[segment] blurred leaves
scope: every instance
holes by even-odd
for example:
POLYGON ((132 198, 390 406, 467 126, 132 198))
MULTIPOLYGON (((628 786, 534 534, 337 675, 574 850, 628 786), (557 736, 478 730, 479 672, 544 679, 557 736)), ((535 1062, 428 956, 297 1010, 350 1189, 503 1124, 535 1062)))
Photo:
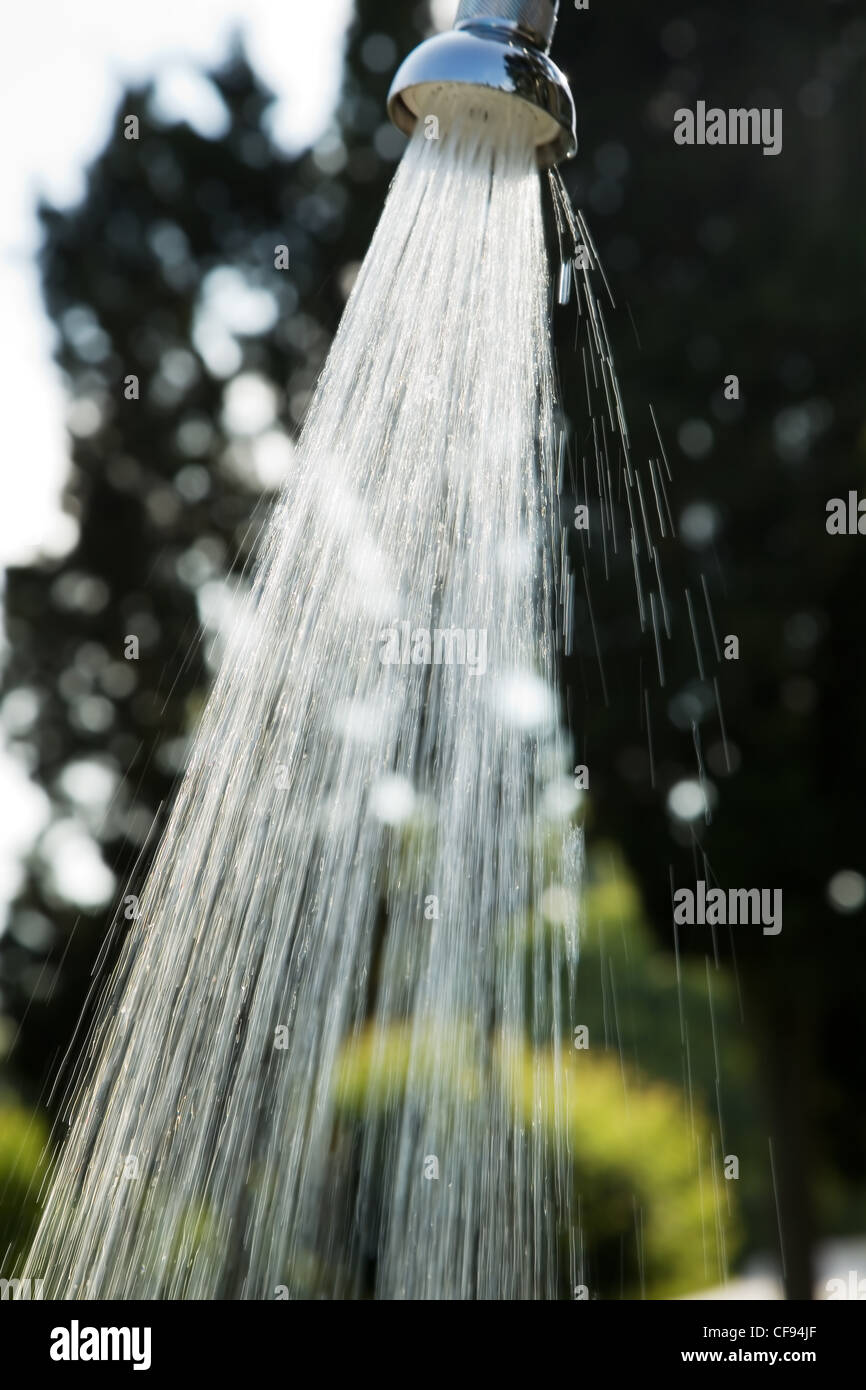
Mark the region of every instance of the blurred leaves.
POLYGON ((47 1161, 47 1126, 40 1115, 23 1107, 7 1094, 0 1093, 0 1277, 12 1278, 17 1258, 24 1252, 35 1225, 39 1210, 40 1184, 45 1173, 47 1161))
MULTIPOLYGON (((730 1256, 735 1237, 719 1169, 711 1165, 709 1128, 699 1111, 689 1122, 676 1089, 662 1083, 646 1084, 613 1058, 585 1052, 564 1060, 558 1085, 556 1064, 550 1055, 512 1040, 498 1051, 499 1085, 524 1126, 543 1125, 552 1138, 557 1115, 565 1127, 571 1158, 571 1179, 581 1216, 582 1257, 591 1297, 671 1296, 723 1277, 722 1249, 730 1256)), ((395 1027, 379 1033, 372 1027, 344 1048, 336 1087, 339 1110, 359 1118, 397 1103, 404 1091, 410 1064, 424 1066, 424 1041, 413 1043, 411 1029, 395 1027)), ((430 1062, 436 1061, 454 1107, 455 1134, 481 1083, 467 1067, 465 1051, 449 1032, 448 1039, 429 1039, 430 1062), (442 1065, 453 1051, 455 1066, 442 1065)), ((447 1180, 448 1136, 440 1140, 443 1180, 447 1180)))

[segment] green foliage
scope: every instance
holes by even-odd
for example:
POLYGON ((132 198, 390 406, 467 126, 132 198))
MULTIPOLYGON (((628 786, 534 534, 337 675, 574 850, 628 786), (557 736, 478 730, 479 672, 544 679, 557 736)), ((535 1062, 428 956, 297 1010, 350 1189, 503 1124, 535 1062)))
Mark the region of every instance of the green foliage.
MULTIPOLYGON (((575 993, 566 1003, 565 1027, 586 1026, 592 1056, 602 1054, 649 1082, 661 1081, 679 1090, 684 1115, 690 1118, 693 1107, 712 1117, 718 1163, 727 1153, 740 1160, 740 1178, 727 1184, 730 1203, 741 1211, 749 1234, 748 1250, 765 1247, 774 1237, 765 1210, 767 1160, 766 1137, 757 1121, 760 1110, 749 1039, 741 1017, 735 977, 728 964, 663 950, 648 924, 640 891, 619 848, 599 839, 588 854, 581 903, 581 946, 575 993)), ((528 961, 536 933, 555 934, 562 887, 543 901, 550 906, 542 924, 526 924, 528 961)))
MULTIPOLYGON (((574 1196, 579 1205, 582 1266, 591 1297, 671 1296, 721 1279, 723 1258, 735 1239, 734 1223, 728 1212, 720 1172, 712 1165, 709 1128, 698 1110, 690 1122, 676 1089, 663 1083, 648 1084, 612 1058, 584 1053, 565 1059, 559 1087, 551 1055, 512 1043, 498 1052, 499 1082, 522 1125, 541 1124, 552 1136, 555 1112, 562 1115, 568 1138, 574 1196)), ((337 1111, 346 1119, 368 1122, 405 1090, 412 1040, 409 1028, 397 1025, 380 1034, 372 1027, 344 1048, 337 1079, 337 1111)), ((480 1086, 480 1074, 467 1057, 467 1047, 461 1038, 430 1036, 428 1061, 445 1075, 457 1125, 461 1111, 471 1106, 480 1086)), ((415 1064, 425 1066, 425 1046, 422 1038, 415 1064)))
POLYGON ((0 1093, 0 1275, 11 1278, 18 1259, 24 1252, 35 1225, 39 1210, 38 1201, 40 1184, 45 1171, 47 1132, 43 1116, 27 1109, 10 1096, 0 1093))

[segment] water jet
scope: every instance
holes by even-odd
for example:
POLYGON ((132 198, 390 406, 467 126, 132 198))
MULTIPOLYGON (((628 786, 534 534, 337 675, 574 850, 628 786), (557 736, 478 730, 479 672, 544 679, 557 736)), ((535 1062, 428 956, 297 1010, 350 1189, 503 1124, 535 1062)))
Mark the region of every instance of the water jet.
POLYGON ((577 1283, 580 1259, 570 1158, 576 1081, 568 1013, 577 962, 581 832, 552 796, 574 759, 558 718, 556 683, 558 564, 555 375, 551 356, 549 271, 539 171, 576 147, 568 84, 546 55, 558 9, 552 3, 462 3, 454 31, 419 46, 394 79, 390 114, 412 134, 311 403, 283 494, 262 540, 255 574, 192 745, 188 767, 122 949, 69 1095, 68 1125, 28 1264, 55 1298, 271 1298, 276 1287, 298 1298, 555 1299, 577 1283), (545 891, 567 883, 566 905, 548 932, 545 891), (383 660, 382 628, 402 637, 395 660, 383 660), (426 112, 441 117, 440 139, 425 139, 426 112), (117 1170, 123 1158, 135 1158, 133 1181, 117 1170))

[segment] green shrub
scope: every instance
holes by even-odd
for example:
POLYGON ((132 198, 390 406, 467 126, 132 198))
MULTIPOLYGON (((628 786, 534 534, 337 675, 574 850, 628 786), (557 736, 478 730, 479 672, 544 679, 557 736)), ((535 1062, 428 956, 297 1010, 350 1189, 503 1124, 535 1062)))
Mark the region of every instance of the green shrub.
POLYGON ((18 1259, 23 1254, 32 1235, 38 1217, 40 1187, 44 1176, 47 1135, 46 1124, 40 1115, 27 1109, 10 1096, 0 1096, 0 1256, 2 1277, 12 1277, 18 1259))
MULTIPOLYGON (((700 1113, 686 1117, 681 1091, 662 1082, 648 1083, 608 1056, 586 1052, 569 1055, 562 1063, 560 1092, 557 1096, 553 1056, 511 1039, 509 1047, 498 1052, 499 1084, 525 1126, 540 1122, 552 1136, 555 1110, 562 1112, 569 1140, 574 1210, 579 1206, 584 1279, 592 1297, 669 1297, 721 1279, 724 1253, 734 1237, 718 1163, 713 1170, 708 1126, 700 1113)), ((378 1034, 372 1027, 344 1048, 338 1075, 336 1100, 342 1117, 359 1125, 377 1119, 405 1090, 411 1050, 411 1029, 403 1024, 378 1034)), ((472 1065, 466 1037, 437 1038, 431 1033, 427 1047, 422 1037, 416 1062, 444 1072, 456 1116, 478 1096, 482 1078, 472 1065)), ((560 1239, 564 1253, 569 1246, 566 1231, 560 1239)), ((569 1266, 563 1255, 563 1281, 569 1266)))

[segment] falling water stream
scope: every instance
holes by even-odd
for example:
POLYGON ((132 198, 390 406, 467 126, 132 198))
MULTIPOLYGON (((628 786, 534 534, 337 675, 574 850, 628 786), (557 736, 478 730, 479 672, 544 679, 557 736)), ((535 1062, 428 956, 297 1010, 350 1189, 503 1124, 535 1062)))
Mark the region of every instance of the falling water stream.
POLYGON ((99 1010, 63 1115, 68 1125, 27 1267, 51 1298, 555 1298, 576 1276, 565 1109, 571 1081, 561 994, 576 966, 577 924, 570 912, 542 930, 541 895, 564 873, 575 888, 581 865, 555 691, 555 461, 548 280, 539 181, 524 104, 489 95, 498 119, 455 105, 434 141, 420 124, 405 154, 319 384, 287 484, 264 537, 250 597, 233 632, 166 831, 99 1010))

